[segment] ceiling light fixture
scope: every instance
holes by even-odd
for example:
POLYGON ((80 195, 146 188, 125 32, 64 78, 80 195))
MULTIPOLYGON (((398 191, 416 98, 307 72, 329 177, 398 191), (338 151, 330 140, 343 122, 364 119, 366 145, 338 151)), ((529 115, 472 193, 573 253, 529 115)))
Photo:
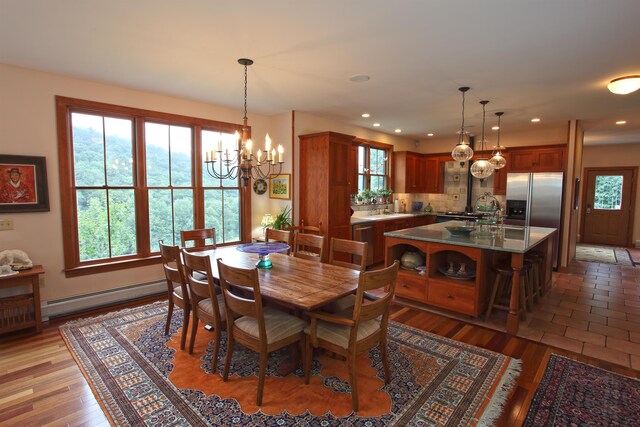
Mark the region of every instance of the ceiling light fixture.
POLYGON ((533 118, 532 117, 531 122, 536 123, 540 122, 542 120, 539 118, 533 118))
POLYGON ((625 95, 634 92, 640 88, 640 75, 630 75, 613 79, 607 86, 610 91, 615 94, 625 95))
POLYGON ((363 113, 362 116, 364 118, 369 118, 370 116, 370 114, 368 113, 363 113))
POLYGON ((616 121, 616 125, 623 125, 627 123, 625 120, 619 120, 621 121, 616 121))
POLYGON ((493 147, 492 158, 488 160, 492 165, 495 170, 503 168, 506 164, 506 159, 504 158, 503 151, 507 148, 500 144, 500 131, 501 127, 500 123, 501 117, 505 112, 496 112, 495 114, 498 118, 498 125, 493 127, 498 129, 497 140, 497 145, 493 147))
MULTIPOLYGON (((471 166, 470 171, 472 175, 482 181, 492 175, 494 171, 494 168, 487 157, 483 157, 474 161, 471 166)), ((489 102, 488 100, 479 101, 482 106, 483 111, 482 134, 480 148, 481 152, 483 152, 485 147, 485 128, 486 106, 489 102)))
POLYGON ((428 133, 427 135, 428 137, 432 137, 435 135, 432 133, 428 133))
POLYGON ((244 66, 244 112, 242 132, 242 140, 235 131, 235 149, 231 150, 227 148, 223 157, 222 141, 218 140, 217 150, 210 150, 205 153, 205 163, 207 171, 214 179, 236 179, 239 175, 242 180, 242 185, 246 187, 251 179, 267 179, 279 175, 282 169, 284 152, 282 145, 278 145, 276 162, 276 149, 271 147, 271 140, 268 133, 265 138, 264 159, 262 155, 263 151, 257 148, 255 157, 252 152, 252 140, 248 139, 249 131, 247 113, 247 66, 254 64, 251 59, 242 58, 237 61, 244 66), (263 165, 266 169, 262 169, 263 165))
POLYGON ((379 123, 374 123, 373 126, 375 127, 379 127, 382 125, 379 123))
POLYGON ((402 130, 398 128, 393 131, 396 133, 401 133, 402 131, 402 130))
POLYGON ((464 115, 465 97, 465 93, 471 88, 467 87, 461 87, 458 89, 462 94, 462 119, 461 128, 459 132, 459 136, 457 145, 453 149, 451 154, 453 159, 459 162, 461 167, 464 166, 464 163, 472 158, 473 154, 473 150, 469 144, 467 136, 468 134, 465 129, 464 124, 464 115))

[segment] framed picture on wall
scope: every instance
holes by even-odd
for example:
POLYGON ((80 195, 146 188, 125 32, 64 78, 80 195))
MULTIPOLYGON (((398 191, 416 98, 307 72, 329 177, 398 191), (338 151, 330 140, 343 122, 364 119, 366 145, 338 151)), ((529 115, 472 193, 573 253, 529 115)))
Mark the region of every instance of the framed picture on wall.
POLYGON ((49 211, 48 189, 45 157, 6 155, 0 155, 0 213, 33 212, 49 211))
POLYGON ((277 199, 283 199, 288 200, 291 198, 290 191, 290 174, 280 174, 270 179, 269 194, 270 198, 277 199))

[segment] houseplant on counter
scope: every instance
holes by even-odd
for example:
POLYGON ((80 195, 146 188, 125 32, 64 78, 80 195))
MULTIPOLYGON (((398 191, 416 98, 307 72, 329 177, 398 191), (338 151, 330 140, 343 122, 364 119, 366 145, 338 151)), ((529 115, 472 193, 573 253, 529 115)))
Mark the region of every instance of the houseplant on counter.
POLYGON ((364 189, 358 194, 362 197, 364 204, 370 204, 375 203, 376 193, 376 192, 369 189, 364 189))
POLYGON ((377 191, 377 193, 379 197, 379 203, 384 204, 390 203, 391 199, 391 194, 392 196, 393 190, 389 188, 387 189, 381 189, 377 191))

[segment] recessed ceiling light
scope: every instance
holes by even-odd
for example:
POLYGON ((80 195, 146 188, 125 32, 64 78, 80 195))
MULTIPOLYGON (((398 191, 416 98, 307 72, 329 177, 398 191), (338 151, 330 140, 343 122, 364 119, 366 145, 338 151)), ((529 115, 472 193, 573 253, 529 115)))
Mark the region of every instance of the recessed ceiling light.
POLYGON ((499 130, 500 129, 499 126, 494 126, 493 125, 492 130, 499 130))
POLYGON ((365 82, 370 80, 370 76, 363 74, 357 74, 352 76, 348 79, 353 82, 365 82))
POLYGON ((430 137, 434 136, 434 134, 432 133, 428 133, 427 136, 430 137))
POLYGON ((533 118, 532 117, 531 122, 536 123, 540 122, 542 120, 539 118, 533 118))
POLYGON ((374 123, 373 126, 375 127, 379 127, 382 125, 379 123, 374 123))
POLYGON ((402 130, 398 128, 399 129, 395 129, 394 132, 397 133, 401 133, 402 131, 402 130))
POLYGON ((616 125, 623 125, 627 123, 625 120, 619 120, 621 121, 616 121, 616 125))
POLYGON ((362 116, 364 118, 369 118, 370 116, 370 114, 368 113, 363 113, 362 116))

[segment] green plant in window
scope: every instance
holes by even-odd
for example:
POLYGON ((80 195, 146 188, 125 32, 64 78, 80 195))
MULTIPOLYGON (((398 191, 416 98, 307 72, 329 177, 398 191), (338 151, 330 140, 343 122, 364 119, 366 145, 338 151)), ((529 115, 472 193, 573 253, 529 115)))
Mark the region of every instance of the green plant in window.
POLYGON ((373 200, 376 196, 376 192, 369 189, 365 189, 361 191, 360 195, 362 198, 365 204, 370 204, 375 200, 373 200))
POLYGON ((273 222, 272 227, 279 230, 288 227, 292 225, 290 216, 291 212, 291 208, 287 205, 280 214, 275 217, 273 222))
POLYGON ((385 189, 378 190, 378 194, 380 197, 380 203, 389 203, 393 190, 389 188, 385 189))

